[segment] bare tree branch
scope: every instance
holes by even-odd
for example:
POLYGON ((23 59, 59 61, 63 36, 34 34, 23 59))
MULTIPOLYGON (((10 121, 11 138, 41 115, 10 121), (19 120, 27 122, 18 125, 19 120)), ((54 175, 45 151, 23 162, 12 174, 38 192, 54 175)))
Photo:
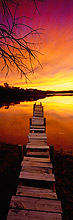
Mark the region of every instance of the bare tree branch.
MULTIPOLYGON (((8 75, 9 71, 11 71, 14 65, 21 74, 21 78, 24 75, 26 79, 30 81, 27 75, 30 71, 33 75, 34 73, 34 61, 37 60, 39 64, 41 64, 40 63, 37 56, 38 52, 38 51, 34 49, 34 45, 36 45, 36 43, 27 40, 29 35, 30 36, 35 34, 39 37, 42 32, 42 29, 34 29, 28 25, 24 23, 20 22, 20 19, 24 17, 25 19, 25 16, 22 16, 16 17, 16 13, 17 9, 19 6, 19 4, 17 0, 1 0, 2 6, 4 13, 5 19, 6 17, 6 22, 0 24, 0 59, 2 59, 4 63, 4 65, 1 70, 2 72, 5 68, 6 70, 6 76, 8 75), (25 29, 26 26, 28 28, 28 32, 25 34, 21 36, 21 34, 17 35, 17 30, 25 29), (15 9, 14 16, 13 16, 9 7, 10 2, 11 3, 15 6, 15 9), (29 46, 31 45, 32 47, 29 46), (30 62, 30 67, 29 65, 30 62)), ((45 0, 33 0, 34 3, 36 7, 38 10, 36 2, 40 1, 42 2, 45 0)))

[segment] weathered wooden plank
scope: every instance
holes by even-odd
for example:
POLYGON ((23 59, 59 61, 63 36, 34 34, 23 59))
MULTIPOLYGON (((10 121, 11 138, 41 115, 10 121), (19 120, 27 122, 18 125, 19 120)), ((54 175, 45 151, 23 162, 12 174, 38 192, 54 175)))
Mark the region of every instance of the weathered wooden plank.
POLYGON ((43 113, 44 112, 40 111, 35 110, 33 113, 33 116, 37 116, 38 115, 43 117, 43 113))
POLYGON ((44 120, 44 117, 42 116, 42 114, 39 114, 37 112, 38 116, 35 115, 35 116, 33 115, 32 119, 34 119, 34 120, 36 119, 36 120, 44 120), (39 116, 39 117, 38 117, 39 116))
POLYGON ((43 140, 44 141, 44 143, 47 143, 47 139, 45 137, 42 138, 42 137, 40 137, 38 138, 38 137, 33 137, 34 138, 30 137, 28 139, 29 140, 29 143, 31 142, 31 143, 36 142, 36 143, 39 142, 41 146, 43 140), (38 141, 36 142, 36 141, 38 141))
POLYGON ((42 104, 41 106, 39 105, 35 105, 35 109, 38 108, 38 109, 42 109, 43 108, 42 104))
POLYGON ((49 150, 49 146, 48 145, 44 146, 40 146, 29 144, 26 145, 27 150, 28 148, 39 149, 44 149, 42 150, 46 149, 44 150, 49 150))
POLYGON ((38 128, 30 128, 30 131, 35 131, 40 132, 38 131, 42 132, 45 132, 45 129, 41 128, 40 129, 38 128))
MULTIPOLYGON (((47 140, 47 137, 45 136, 34 136, 36 135, 30 136, 28 134, 28 138, 31 139, 36 139, 43 140, 47 140)), ((33 134, 34 134, 34 133, 33 132, 33 134)))
POLYGON ((41 109, 34 109, 33 113, 34 112, 43 112, 43 111, 42 107, 41 109))
POLYGON ((36 116, 32 116, 34 117, 31 119, 36 120, 43 121, 44 119, 45 118, 38 116, 40 117, 36 116))
POLYGON ((46 128, 38 128, 33 126, 32 129, 30 126, 30 131, 37 131, 39 134, 39 130, 42 134, 42 132, 45 132, 46 128))
POLYGON ((25 196, 37 197, 41 198, 56 199, 57 199, 57 195, 56 192, 53 192, 52 189, 48 189, 38 188, 34 187, 22 186, 19 185, 17 189, 16 195, 25 196))
POLYGON ((26 172, 33 173, 31 172, 35 173, 35 172, 40 174, 43 173, 52 174, 52 168, 45 168, 37 167, 33 167, 27 166, 29 167, 25 166, 22 166, 21 170, 22 172, 26 172))
POLYGON ((33 119, 42 120, 44 119, 42 115, 42 117, 33 116, 33 119))
POLYGON ((40 110, 41 111, 35 110, 34 109, 33 114, 38 114, 41 115, 39 114, 43 115, 43 112, 40 110))
POLYGON ((36 138, 29 138, 28 140, 30 141, 28 142, 34 145, 36 143, 39 145, 37 146, 41 145, 45 145, 46 144, 47 146, 47 139, 44 139, 40 138, 42 139, 38 138, 40 139, 36 138))
POLYGON ((18 208, 19 206, 19 209, 36 210, 34 211, 47 211, 57 213, 62 213, 61 202, 58 200, 52 200, 35 198, 28 197, 12 196, 11 202, 10 203, 10 207, 13 208, 18 208))
POLYGON ((24 172, 21 171, 19 177, 19 179, 24 179, 35 180, 42 181, 55 182, 55 178, 54 174, 40 173, 42 174, 37 173, 34 173, 30 172, 32 173, 24 172))
MULTIPOLYGON (((33 158, 35 157, 30 157, 24 156, 23 159, 23 161, 38 162, 42 163, 40 162, 44 163, 50 163, 50 158, 35 158, 37 157, 33 158)), ((48 165, 50 164, 46 164, 48 165)))
POLYGON ((36 110, 33 112, 33 116, 39 116, 43 117, 43 112, 41 111, 36 111, 36 110))
MULTIPOLYGON (((42 141, 45 140, 43 141, 47 140, 47 136, 45 135, 37 135, 37 133, 29 133, 33 135, 28 135, 28 138, 31 139, 41 139, 42 141)), ((45 134, 43 133, 38 133, 41 134, 45 134)))
POLYGON ((33 112, 38 111, 44 112, 43 111, 42 107, 41 109, 37 109, 35 108, 33 112))
POLYGON ((43 108, 37 108, 39 109, 36 108, 32 111, 34 112, 35 111, 39 111, 43 112, 43 108))
POLYGON ((32 145, 36 145, 37 142, 37 146, 41 146, 41 145, 45 146, 46 145, 47 147, 47 141, 46 140, 42 140, 42 138, 40 142, 40 138, 36 143, 36 140, 32 139, 34 140, 32 140, 29 142, 27 143, 31 145, 32 143, 32 145))
POLYGON ((41 129, 41 128, 45 129, 45 126, 41 125, 39 125, 41 126, 37 125, 32 126, 34 125, 30 125, 30 128, 37 128, 41 129))
POLYGON ((37 123, 39 124, 37 125, 42 125, 43 122, 44 124, 44 120, 32 119, 32 122, 36 124, 37 123))
POLYGON ((44 120, 41 121, 37 120, 36 121, 32 119, 32 125, 44 125, 44 120))
POLYGON ((30 139, 29 143, 33 145, 35 145, 37 143, 37 144, 38 146, 43 145, 43 146, 46 145, 47 147, 47 140, 42 139, 44 140, 40 139, 39 138, 37 142, 36 141, 35 139, 30 139))
POLYGON ((33 114, 33 118, 34 116, 39 117, 43 117, 43 114, 42 113, 34 112, 33 114))
POLYGON ((29 135, 27 136, 32 137, 46 137, 47 138, 45 131, 44 133, 29 133, 29 135))
POLYGON ((38 107, 36 107, 33 112, 37 111, 38 112, 43 112, 43 109, 38 107))
POLYGON ((31 139, 40 139, 45 140, 46 139, 47 141, 47 137, 46 134, 42 133, 29 133, 28 138, 31 139))
POLYGON ((41 118, 40 120, 37 116, 37 119, 35 116, 35 120, 33 117, 32 120, 32 121, 42 123, 40 122, 44 122, 44 119, 41 118))
POLYGON ((36 106, 34 110, 35 111, 43 111, 43 108, 39 106, 36 106))
POLYGON ((39 112, 41 113, 35 112, 33 113, 33 117, 41 117, 42 118, 43 117, 43 113, 39 112))
POLYGON ((29 138, 28 140, 30 144, 35 145, 36 142, 38 146, 41 145, 47 145, 47 139, 42 138, 44 139, 40 138, 29 138))
POLYGON ((26 161, 23 160, 21 163, 21 166, 32 166, 44 168, 45 167, 50 168, 48 167, 52 168, 53 168, 53 167, 52 163, 43 163, 41 162, 29 161, 30 162, 26 161))
POLYGON ((41 106, 35 105, 34 111, 37 107, 39 109, 43 109, 43 108, 42 104, 41 106))
POLYGON ((49 157, 49 152, 41 152, 37 151, 39 152, 35 151, 37 152, 32 151, 28 151, 27 150, 26 155, 33 156, 33 155, 36 156, 41 156, 46 157, 44 156, 49 157))
POLYGON ((33 113, 33 119, 39 119, 40 120, 45 118, 43 116, 42 113, 33 113))
POLYGON ((40 136, 43 137, 41 136, 47 137, 45 132, 41 133, 37 132, 39 133, 29 133, 28 137, 29 136, 40 136))
POLYGON ((42 125, 43 122, 44 124, 44 120, 32 119, 33 124, 34 123, 39 123, 37 124, 42 125))
POLYGON ((8 215, 7 220, 29 220, 27 219, 34 220, 42 220, 40 219, 45 220, 62 220, 61 215, 62 214, 56 213, 43 212, 37 211, 26 210, 14 209, 10 209, 8 213, 8 215))
POLYGON ((40 124, 44 122, 44 119, 41 119, 37 118, 39 119, 34 118, 36 119, 32 118, 32 122, 36 122, 40 123, 40 124))

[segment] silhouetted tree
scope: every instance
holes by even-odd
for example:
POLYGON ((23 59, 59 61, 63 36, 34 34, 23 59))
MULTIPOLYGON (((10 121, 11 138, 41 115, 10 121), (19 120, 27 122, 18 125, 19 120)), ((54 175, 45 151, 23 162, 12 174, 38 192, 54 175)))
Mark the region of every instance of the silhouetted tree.
POLYGON ((5 88, 9 88, 9 87, 8 83, 4 83, 5 88))
MULTIPOLYGON (((33 35, 35 34, 40 35, 42 29, 34 29, 26 24, 22 22, 22 20, 24 16, 21 16, 17 17, 16 14, 18 7, 20 7, 20 5, 22 1, 12 0, 1 0, 0 5, 1 15, 2 21, 0 24, 0 59, 2 60, 3 64, 3 66, 1 70, 4 70, 5 67, 6 73, 6 77, 10 70, 11 72, 12 70, 12 68, 15 67, 17 68, 17 72, 18 70, 21 74, 21 78, 23 74, 24 75, 26 80, 30 78, 27 75, 29 72, 34 73, 34 61, 36 60, 39 62, 37 54, 38 52, 35 48, 35 43, 31 42, 28 41, 28 36, 33 35), (28 30, 28 33, 24 34, 23 33, 23 28, 24 30, 27 26, 28 30), (14 13, 11 10, 11 5, 15 8, 14 13), (3 20, 3 16, 4 18, 4 23, 3 20)), ((42 2, 45 0, 32 0, 34 3, 36 9, 38 12, 38 8, 37 5, 38 1, 42 2)), ((25 0, 23 1, 25 4, 25 0)))

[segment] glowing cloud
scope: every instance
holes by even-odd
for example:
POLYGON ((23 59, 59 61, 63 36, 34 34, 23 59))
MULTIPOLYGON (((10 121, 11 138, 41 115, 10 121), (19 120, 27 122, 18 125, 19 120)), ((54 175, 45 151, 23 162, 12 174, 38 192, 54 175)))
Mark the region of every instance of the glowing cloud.
MULTIPOLYGON (((33 41, 39 43, 36 48, 39 51, 44 55, 42 55, 38 53, 38 59, 42 65, 43 69, 39 66, 38 62, 35 63, 35 72, 33 77, 32 74, 29 74, 28 77, 32 82, 32 83, 28 82, 27 86, 25 83, 25 78, 20 79, 20 74, 19 76, 15 69, 13 71, 5 80, 5 73, 0 73, 0 84, 3 84, 5 81, 11 85, 18 86, 25 88, 31 88, 29 87, 40 89, 49 90, 62 90, 73 89, 73 1, 69 0, 63 0, 57 1, 59 0, 53 1, 55 0, 48 1, 50 0, 44 0, 44 2, 42 3, 38 2, 38 8, 40 13, 37 12, 37 10, 35 11, 33 3, 30 0, 28 6, 28 1, 26 0, 24 5, 24 1, 23 0, 23 5, 18 12, 21 17, 25 11, 25 15, 33 19, 26 19, 26 23, 34 28, 43 28, 43 34, 40 35, 40 37, 34 36, 36 35, 29 37, 30 41, 33 41)), ((24 28, 24 32, 28 32, 26 28, 24 28)))

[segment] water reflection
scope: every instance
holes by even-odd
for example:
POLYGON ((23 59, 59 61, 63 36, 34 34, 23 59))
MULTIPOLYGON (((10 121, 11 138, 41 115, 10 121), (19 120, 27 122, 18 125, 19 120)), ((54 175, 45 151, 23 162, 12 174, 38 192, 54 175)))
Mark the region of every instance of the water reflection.
MULTIPOLYGON (((56 96, 53 97, 46 97, 48 98, 38 100, 37 103, 42 102, 42 103, 44 107, 44 115, 46 118, 46 131, 48 139, 48 144, 54 144, 55 148, 58 149, 63 148, 67 150, 72 150, 73 148, 73 96, 59 96, 61 97, 56 96)), ((26 144, 28 141, 29 125, 29 118, 33 117, 32 116, 33 111, 33 107, 34 101, 30 102, 28 102, 24 101, 26 102, 20 102, 22 103, 12 106, 11 106, 7 109, 4 108, 6 107, 2 107, 0 110, 0 141, 2 142, 18 144, 22 144, 26 145, 26 144)))

